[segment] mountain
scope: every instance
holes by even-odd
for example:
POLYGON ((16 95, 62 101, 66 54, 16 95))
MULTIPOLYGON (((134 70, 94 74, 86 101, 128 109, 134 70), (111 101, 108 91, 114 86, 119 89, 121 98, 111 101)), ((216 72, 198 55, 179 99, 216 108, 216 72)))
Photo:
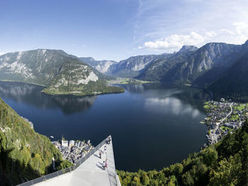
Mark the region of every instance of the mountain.
POLYGON ((61 50, 53 50, 40 49, 36 50, 33 50, 21 52, 8 53, 4 55, 0 56, 0 79, 3 80, 18 81, 31 83, 40 85, 45 86, 49 85, 51 80, 56 76, 61 66, 66 62, 73 62, 77 61, 77 58, 73 56, 67 54, 61 50))
POLYGON ((194 46, 190 45, 186 45, 182 46, 182 47, 179 51, 180 53, 187 52, 193 52, 197 50, 198 48, 194 46))
POLYGON ((229 96, 237 98, 247 97, 248 87, 248 76, 247 78, 248 70, 248 42, 247 42, 242 46, 243 48, 239 55, 238 54, 238 59, 234 62, 232 66, 225 71, 220 78, 215 81, 207 88, 212 91, 215 97, 225 96, 229 96))
POLYGON ((137 172, 117 171, 120 178, 121 185, 125 186, 136 185, 180 185, 184 186, 191 185, 199 185, 203 186, 208 185, 247 185, 248 181, 248 160, 247 156, 248 142, 248 126, 247 121, 242 128, 237 130, 233 134, 229 133, 221 141, 216 144, 203 149, 199 152, 191 154, 185 159, 182 162, 173 164, 170 166, 158 171, 154 170, 146 171, 140 170, 137 172))
POLYGON ((51 82, 49 86, 42 91, 48 94, 63 95, 69 95, 69 94, 85 96, 83 95, 95 95, 109 93, 115 93, 122 92, 122 88, 116 87, 106 86, 106 85, 105 81, 98 76, 97 75, 92 69, 85 65, 84 65, 80 62, 75 62, 71 63, 64 63, 60 68, 57 75, 54 78, 51 82))
POLYGON ((155 60, 160 58, 167 54, 163 54, 161 55, 147 55, 133 56, 127 59, 118 62, 110 60, 95 60, 94 58, 90 57, 81 57, 80 59, 82 62, 86 63, 95 69, 102 73, 116 77, 135 77, 140 74, 143 69, 150 63, 155 60))
POLYGON ((134 56, 129 58, 125 60, 123 60, 118 63, 111 65, 109 69, 109 74, 119 77, 134 77, 138 76, 141 72, 141 71, 145 69, 145 67, 153 61, 158 59, 162 57, 167 55, 165 54, 162 55, 146 55, 134 56))
POLYGON ((56 147, 52 144, 48 138, 35 132, 28 121, 19 115, 12 109, 0 98, 0 181, 1 185, 15 185, 35 178, 40 176, 57 170, 63 168, 67 167, 71 165, 69 162, 62 160, 61 154, 56 147), (53 158, 55 163, 53 168, 53 158))
POLYGON ((90 57, 80 57, 79 59, 83 62, 89 65, 100 72, 103 73, 109 74, 109 70, 110 66, 111 66, 117 63, 116 61, 110 60, 95 60, 94 58, 90 57))
POLYGON ((208 85, 218 78, 221 73, 223 72, 235 62, 235 60, 240 52, 241 47, 240 45, 236 45, 221 43, 209 43, 198 49, 192 46, 188 47, 185 46, 178 52, 155 61, 146 68, 138 77, 140 79, 147 80, 160 81, 163 83, 170 85, 179 85, 188 83, 203 87, 208 85))
POLYGON ((21 52, 8 53, 4 55, 0 56, 0 80, 5 81, 12 81, 23 82, 40 85, 46 87, 43 92, 50 94, 64 94, 87 95, 107 93, 116 92, 123 92, 123 89, 116 87, 108 87, 105 80, 103 75, 99 72, 88 65, 82 62, 76 57, 68 54, 61 50, 36 49, 38 50, 33 50, 21 52))

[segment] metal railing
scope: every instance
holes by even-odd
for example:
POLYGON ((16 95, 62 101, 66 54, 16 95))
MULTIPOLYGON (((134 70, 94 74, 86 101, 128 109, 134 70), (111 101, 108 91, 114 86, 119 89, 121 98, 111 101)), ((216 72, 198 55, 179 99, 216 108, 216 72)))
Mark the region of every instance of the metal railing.
POLYGON ((79 167, 82 163, 86 161, 89 157, 100 149, 106 142, 106 140, 111 136, 109 136, 105 139, 95 147, 82 158, 78 161, 72 166, 71 167, 60 170, 46 175, 40 177, 20 184, 20 186, 28 186, 42 182, 47 180, 64 174, 72 171, 79 167))

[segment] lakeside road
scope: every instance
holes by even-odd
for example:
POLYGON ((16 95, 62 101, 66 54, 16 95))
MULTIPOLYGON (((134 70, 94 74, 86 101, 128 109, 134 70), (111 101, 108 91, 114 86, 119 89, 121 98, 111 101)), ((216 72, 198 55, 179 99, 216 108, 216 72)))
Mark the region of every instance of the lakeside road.
POLYGON ((231 110, 226 116, 226 117, 221 120, 219 124, 223 123, 232 113, 233 111, 232 107, 233 105, 233 101, 229 106, 231 110))

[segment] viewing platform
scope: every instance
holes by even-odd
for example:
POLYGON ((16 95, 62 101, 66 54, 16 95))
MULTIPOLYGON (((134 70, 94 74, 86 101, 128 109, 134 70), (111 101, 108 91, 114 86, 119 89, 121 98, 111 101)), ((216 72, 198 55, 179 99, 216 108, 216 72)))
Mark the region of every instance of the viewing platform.
POLYGON ((120 181, 115 168, 114 154, 113 151, 112 139, 110 136, 104 140, 98 145, 94 148, 83 158, 72 167, 52 173, 33 180, 29 181, 20 185, 24 186, 28 185, 47 186, 89 186, 121 186, 120 181), (107 161, 107 163, 104 162, 107 161))

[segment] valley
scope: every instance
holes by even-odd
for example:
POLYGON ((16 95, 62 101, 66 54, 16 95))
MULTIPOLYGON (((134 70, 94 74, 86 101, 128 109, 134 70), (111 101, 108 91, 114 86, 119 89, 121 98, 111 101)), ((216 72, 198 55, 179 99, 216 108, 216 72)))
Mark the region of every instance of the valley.
MULTIPOLYGON (((19 113, 33 123, 33 127, 39 133, 55 137, 54 144, 60 152, 59 158, 62 162, 58 169, 76 162, 87 154, 92 148, 91 144, 76 142, 72 139, 91 139, 93 146, 103 138, 111 133, 114 139, 117 169, 124 170, 119 172, 122 184, 128 184, 137 178, 131 178, 129 171, 160 169, 170 165, 169 170, 176 166, 182 167, 184 177, 177 177, 179 183, 187 183, 184 166, 189 166, 185 162, 190 160, 184 160, 190 153, 194 153, 200 150, 196 158, 214 153, 223 140, 240 131, 245 124, 248 110, 247 104, 239 103, 239 100, 246 100, 246 79, 247 42, 242 45, 236 45, 221 43, 209 43, 199 48, 192 46, 184 46, 177 52, 169 54, 136 56, 118 62, 111 60, 97 60, 93 58, 72 56, 60 50, 41 49, 29 51, 10 53, 0 56, 0 97, 19 113), (69 140, 66 146, 62 144, 66 141, 59 141, 63 135, 69 140), (231 75, 240 72, 237 77, 231 75), (128 153, 125 149, 131 150, 132 154, 128 153), (129 133, 128 139, 124 136, 129 133), (205 125, 199 125, 204 121, 205 125), (153 159, 148 162, 147 158, 153 159), (170 164, 183 161, 173 165, 170 164)), ((136 177, 149 174, 143 171, 136 173, 136 177)), ((47 173, 40 167, 41 175, 47 173)), ((203 166, 209 166, 204 159, 203 166)), ((166 183, 172 180, 165 178, 166 183)), ((4 134, 6 129, 1 128, 4 134)), ((34 179, 38 175, 32 175, 34 179)), ((207 174, 203 170, 202 174, 207 174)))
POLYGON ((248 10, 248 0, 178 0, 103 0, 97 1, 69 0, 0 0, 0 42, 0 186, 82 186, 248 186, 248 10))

